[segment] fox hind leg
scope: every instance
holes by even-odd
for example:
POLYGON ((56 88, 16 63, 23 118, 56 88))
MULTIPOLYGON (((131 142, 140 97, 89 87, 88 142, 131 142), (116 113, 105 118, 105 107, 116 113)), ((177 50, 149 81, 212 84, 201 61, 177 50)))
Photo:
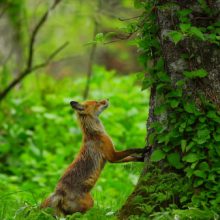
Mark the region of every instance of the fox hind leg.
POLYGON ((80 212, 84 213, 93 207, 94 203, 93 199, 90 193, 86 193, 84 197, 80 199, 79 204, 80 202, 80 212))

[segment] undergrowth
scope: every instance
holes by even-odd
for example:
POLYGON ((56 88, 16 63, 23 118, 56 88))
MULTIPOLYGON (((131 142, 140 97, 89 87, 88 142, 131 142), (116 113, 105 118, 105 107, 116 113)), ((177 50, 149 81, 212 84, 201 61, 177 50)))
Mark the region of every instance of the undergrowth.
MULTIPOLYGON (((79 150, 81 143, 81 132, 76 119, 76 116, 69 104, 70 100, 82 101, 81 95, 85 86, 85 78, 75 78, 67 77, 63 79, 56 80, 52 77, 45 74, 30 76, 26 79, 19 89, 13 91, 9 97, 1 104, 0 121, 1 126, 0 135, 0 171, 0 220, 17 219, 15 220, 26 219, 34 220, 53 219, 51 210, 39 210, 38 206, 42 200, 52 192, 59 178, 67 166, 74 158, 79 150)), ((148 99, 148 92, 141 92, 139 87, 136 83, 136 75, 117 77, 114 72, 109 72, 101 67, 95 67, 93 76, 91 82, 91 88, 90 99, 110 98, 110 107, 100 116, 107 131, 112 138, 117 150, 122 150, 130 147, 144 147, 145 127, 145 122, 147 117, 148 99)), ((125 201, 127 196, 131 193, 133 186, 137 182, 138 176, 143 165, 139 163, 131 164, 107 164, 96 185, 92 192, 95 202, 94 208, 84 215, 76 214, 65 219, 114 219, 115 213, 125 201)))

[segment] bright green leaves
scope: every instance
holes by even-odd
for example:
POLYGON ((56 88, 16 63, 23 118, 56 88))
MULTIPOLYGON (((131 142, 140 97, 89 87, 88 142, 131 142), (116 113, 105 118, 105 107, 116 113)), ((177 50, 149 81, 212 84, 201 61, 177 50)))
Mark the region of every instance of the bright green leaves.
POLYGON ((183 157, 183 161, 185 161, 191 163, 198 161, 200 158, 198 154, 194 153, 191 153, 187 154, 187 155, 183 157))
POLYGON ((179 169, 183 167, 184 166, 183 163, 180 162, 180 157, 179 153, 175 152, 175 153, 168 154, 167 159, 170 165, 176 168, 177 169, 179 169))
POLYGON ((204 41, 205 39, 204 35, 200 29, 196 27, 194 27, 194 26, 190 28, 188 32, 190 34, 193 36, 197 37, 199 39, 204 41))
POLYGON ((207 117, 213 120, 218 123, 220 123, 220 116, 217 115, 215 111, 211 110, 209 112, 208 110, 207 117))
POLYGON ((210 139, 210 132, 207 128, 203 128, 205 129, 199 130, 197 132, 197 137, 193 139, 196 143, 201 144, 205 143, 206 141, 210 139))
POLYGON ((185 71, 183 72, 184 76, 191 79, 198 78, 202 78, 207 76, 208 74, 206 70, 202 69, 197 69, 199 70, 191 71, 185 71))
POLYGON ((144 78, 144 79, 142 83, 142 91, 147 89, 152 86, 155 81, 152 76, 148 75, 144 78))
POLYGON ((179 104, 180 101, 176 99, 172 99, 169 101, 170 103, 171 108, 176 108, 179 104))
POLYGON ((192 113, 196 115, 199 114, 199 111, 198 111, 196 106, 194 102, 191 102, 187 101, 189 102, 184 102, 183 105, 184 110, 188 113, 192 113))
POLYGON ((184 39, 184 37, 182 33, 178 31, 171 31, 170 33, 169 31, 169 36, 172 41, 176 44, 180 41, 184 39))
POLYGON ((191 26, 191 24, 189 23, 181 23, 180 25, 180 29, 183 33, 184 32, 190 31, 189 30, 191 26))
POLYGON ((165 158, 166 155, 162 150, 158 149, 154 151, 151 156, 151 161, 156 162, 157 162, 165 158))
POLYGON ((190 23, 181 23, 180 26, 180 30, 170 31, 168 35, 172 41, 176 44, 181 41, 185 38, 190 36, 193 37, 197 38, 203 41, 207 39, 206 38, 202 31, 197 27, 193 26, 192 27, 190 23))

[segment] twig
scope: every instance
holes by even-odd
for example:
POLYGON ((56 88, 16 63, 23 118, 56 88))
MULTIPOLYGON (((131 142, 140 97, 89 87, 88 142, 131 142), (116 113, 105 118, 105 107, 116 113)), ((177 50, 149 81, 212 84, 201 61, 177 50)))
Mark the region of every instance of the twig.
POLYGON ((34 71, 40 68, 47 66, 53 58, 65 48, 69 43, 70 42, 66 42, 58 48, 48 57, 46 61, 40 64, 36 65, 32 67, 31 71, 34 71))
POLYGON ((67 46, 67 43, 64 44, 52 53, 47 59, 44 63, 37 65, 33 66, 34 51, 35 41, 40 29, 46 21, 51 10, 52 10, 63 0, 55 0, 51 7, 45 12, 39 20, 34 29, 32 33, 30 38, 28 54, 27 63, 25 69, 18 74, 18 77, 13 80, 12 81, 1 93, 0 91, 0 101, 4 99, 6 96, 22 79, 35 70, 43 67, 47 65, 54 56, 67 46))
POLYGON ((127 40, 130 38, 131 38, 131 36, 136 32, 131 32, 133 33, 130 33, 126 36, 117 36, 116 39, 106 42, 104 42, 104 44, 108 44, 113 43, 120 41, 127 40))
POLYGON ((46 21, 51 10, 53 10, 61 0, 55 0, 53 4, 43 15, 38 22, 33 31, 31 35, 29 46, 29 53, 27 63, 27 69, 30 68, 31 68, 33 62, 34 50, 34 46, 37 35, 39 31, 43 25, 46 21))
POLYGON ((42 68, 48 65, 51 60, 62 50, 68 45, 68 42, 67 42, 64 44, 56 50, 48 57, 46 61, 40 64, 34 66, 28 69, 26 69, 19 74, 18 77, 13 80, 0 94, 0 102, 5 97, 12 88, 16 85, 25 77, 32 72, 37 70, 38 69, 42 68))
POLYGON ((128 18, 118 18, 119 21, 124 21, 136 19, 141 17, 143 15, 139 15, 137 16, 136 16, 128 18))

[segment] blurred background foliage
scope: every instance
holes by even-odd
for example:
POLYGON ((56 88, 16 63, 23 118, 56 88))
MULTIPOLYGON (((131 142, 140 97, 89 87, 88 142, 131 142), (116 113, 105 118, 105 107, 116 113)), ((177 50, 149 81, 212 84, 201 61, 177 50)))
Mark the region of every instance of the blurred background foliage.
MULTIPOLYGON (((46 212, 38 210, 37 206, 48 194, 52 192, 60 176, 79 151, 81 143, 81 132, 74 113, 68 104, 71 99, 81 101, 86 86, 88 67, 93 38, 99 33, 111 33, 111 37, 97 47, 92 65, 92 74, 90 85, 89 99, 95 99, 110 98, 110 106, 101 116, 102 121, 113 140, 118 150, 134 147, 143 147, 145 143, 146 130, 145 123, 147 117, 148 99, 148 91, 141 92, 135 73, 141 70, 136 60, 137 53, 131 36, 125 40, 132 30, 132 23, 129 18, 137 16, 141 12, 134 10, 132 1, 128 0, 119 1, 113 0, 99 2, 82 0, 78 1, 64 0, 51 14, 39 33, 35 47, 34 63, 39 63, 45 60, 52 51, 66 41, 70 43, 46 68, 41 69, 30 74, 7 95, 0 105, 0 219, 52 219, 51 215, 46 212)), ((0 92, 24 68, 27 56, 29 37, 38 20, 53 2, 52 0, 0 0, 0 67, 0 92)), ((79 215, 79 219, 99 219, 110 218, 123 203, 137 181, 142 164, 107 164, 97 184, 92 192, 95 200, 95 207, 83 217, 79 215)), ((77 219, 77 213, 73 219, 77 219)))

